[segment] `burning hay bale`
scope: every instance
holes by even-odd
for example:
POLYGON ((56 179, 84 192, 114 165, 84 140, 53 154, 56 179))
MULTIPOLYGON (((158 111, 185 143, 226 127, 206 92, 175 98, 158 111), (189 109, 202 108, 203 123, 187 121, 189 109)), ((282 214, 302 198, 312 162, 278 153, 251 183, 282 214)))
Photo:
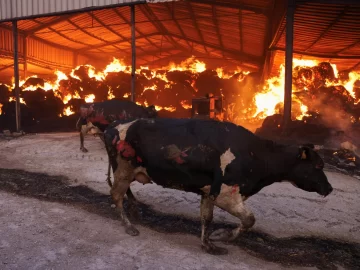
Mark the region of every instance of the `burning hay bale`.
POLYGON ((62 113, 64 109, 64 105, 61 99, 55 96, 53 91, 46 91, 39 88, 34 91, 23 91, 22 94, 23 99, 28 108, 32 113, 35 119, 54 118, 58 117, 62 113))
POLYGON ((11 94, 10 96, 10 92, 9 87, 3 84, 0 84, 0 104, 4 104, 9 101, 11 94))
MULTIPOLYGON (((178 65, 171 64, 167 67, 151 70, 146 67, 142 67, 136 71, 136 100, 139 105, 153 104, 160 113, 169 117, 190 117, 192 99, 202 97, 210 93, 223 99, 225 119, 254 130, 263 124, 259 131, 266 133, 281 131, 281 124, 277 119, 273 124, 264 122, 268 116, 283 113, 284 82, 285 67, 281 66, 279 76, 270 78, 262 88, 260 84, 260 74, 247 72, 239 69, 226 72, 221 68, 214 70, 208 70, 204 63, 193 58, 189 58, 178 65)), ((354 72, 338 73, 335 66, 329 63, 294 59, 294 69, 293 76, 294 82, 292 112, 293 126, 300 127, 304 125, 305 130, 316 133, 327 133, 316 131, 323 130, 323 126, 331 130, 336 129, 346 130, 359 122, 360 112, 359 98, 360 94, 360 75, 354 72)), ((42 118, 46 116, 56 117, 74 114, 77 110, 79 102, 97 102, 115 98, 120 99, 131 99, 131 67, 124 65, 116 58, 102 71, 97 71, 90 65, 79 66, 67 74, 60 71, 55 71, 56 79, 50 81, 32 76, 20 82, 21 92, 21 101, 31 109, 36 118, 42 118)), ((9 87, 0 85, 0 104, 4 104, 10 100, 14 100, 13 91, 8 91, 9 87)))

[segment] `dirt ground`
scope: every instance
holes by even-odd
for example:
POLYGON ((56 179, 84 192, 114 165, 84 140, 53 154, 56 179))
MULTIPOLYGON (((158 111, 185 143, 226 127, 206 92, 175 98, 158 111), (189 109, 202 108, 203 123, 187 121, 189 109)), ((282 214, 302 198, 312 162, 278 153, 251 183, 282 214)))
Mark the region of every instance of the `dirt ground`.
MULTIPOLYGON (((163 188, 154 184, 148 185, 133 184, 132 189, 140 204, 140 219, 135 223, 141 234, 134 238, 125 233, 117 214, 110 204, 109 188, 106 181, 107 158, 100 139, 89 136, 84 143, 90 152, 85 154, 80 152, 78 135, 74 133, 47 134, 29 135, 12 140, 0 139, 0 269, 228 269, 282 269, 290 267, 294 269, 360 269, 360 180, 331 171, 325 172, 335 190, 326 198, 297 189, 288 183, 275 184, 262 190, 247 201, 247 205, 254 213, 257 220, 252 230, 244 234, 232 244, 217 243, 229 249, 229 255, 212 256, 203 252, 200 247, 199 196, 193 194, 163 188)), ((234 226, 240 221, 221 210, 216 209, 214 228, 234 226)))

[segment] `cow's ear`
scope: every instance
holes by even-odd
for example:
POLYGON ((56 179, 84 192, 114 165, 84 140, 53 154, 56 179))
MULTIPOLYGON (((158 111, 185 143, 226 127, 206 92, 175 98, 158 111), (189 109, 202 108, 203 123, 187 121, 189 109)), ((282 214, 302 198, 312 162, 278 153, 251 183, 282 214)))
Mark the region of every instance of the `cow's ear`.
POLYGON ((307 147, 308 148, 315 149, 315 148, 314 144, 308 143, 307 144, 303 144, 302 147, 307 147))
POLYGON ((301 159, 305 160, 307 158, 306 151, 304 150, 302 150, 301 157, 301 159))

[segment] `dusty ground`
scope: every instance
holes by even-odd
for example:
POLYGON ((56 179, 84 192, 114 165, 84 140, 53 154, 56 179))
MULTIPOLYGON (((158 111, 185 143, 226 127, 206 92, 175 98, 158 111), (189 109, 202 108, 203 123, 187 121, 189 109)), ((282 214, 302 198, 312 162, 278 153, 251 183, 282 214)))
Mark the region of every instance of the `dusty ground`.
MULTIPOLYGON (((271 269, 315 267, 322 269, 360 269, 360 180, 332 172, 326 172, 335 191, 326 198, 297 189, 288 184, 274 184, 248 200, 247 205, 255 214, 257 222, 252 231, 244 234, 236 242, 226 246, 229 250, 229 255, 213 256, 203 253, 200 247, 199 200, 198 195, 165 189, 155 185, 133 185, 132 190, 140 203, 141 217, 136 225, 140 231, 140 237, 131 237, 125 234, 117 215, 110 205, 109 189, 105 181, 107 163, 105 152, 99 138, 87 137, 85 144, 90 152, 86 154, 80 153, 78 135, 73 133, 31 135, 11 140, 0 140, 0 174, 0 269, 191 269, 271 269)), ((233 226, 239 221, 220 210, 216 210, 214 227, 233 226)))

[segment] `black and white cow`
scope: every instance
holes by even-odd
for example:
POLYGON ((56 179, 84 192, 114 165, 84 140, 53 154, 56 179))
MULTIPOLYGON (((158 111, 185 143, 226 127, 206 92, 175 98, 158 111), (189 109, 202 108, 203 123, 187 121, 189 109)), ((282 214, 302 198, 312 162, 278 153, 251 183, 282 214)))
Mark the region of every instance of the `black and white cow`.
MULTIPOLYGON (((311 146, 278 145, 271 141, 261 139, 246 129, 233 123, 194 119, 136 119, 132 121, 115 121, 104 132, 105 143, 114 173, 114 183, 111 190, 112 198, 120 213, 126 227, 126 232, 131 235, 138 235, 138 231, 131 223, 124 212, 123 205, 124 195, 130 190, 129 186, 132 181, 136 180, 144 184, 154 182, 165 187, 184 190, 201 194, 201 217, 202 229, 201 238, 202 248, 207 252, 213 254, 225 254, 227 250, 215 246, 209 239, 208 225, 212 222, 214 205, 239 218, 242 224, 232 231, 221 230, 213 233, 213 237, 219 240, 231 240, 236 238, 241 232, 254 226, 255 220, 253 213, 245 207, 244 202, 247 198, 257 193, 264 187, 276 182, 287 181, 304 190, 326 196, 332 192, 332 187, 323 171, 324 162, 311 146)), ((134 196, 128 196, 129 201, 130 213, 136 213, 136 204, 134 196)))
POLYGON ((154 106, 144 107, 130 101, 113 99, 106 101, 93 103, 89 103, 83 104, 80 108, 80 116, 76 124, 76 128, 80 133, 80 150, 83 152, 89 152, 84 146, 84 136, 88 133, 94 134, 94 135, 103 133, 107 126, 112 122, 116 120, 124 120, 132 118, 152 118, 157 117, 157 112, 154 106))

